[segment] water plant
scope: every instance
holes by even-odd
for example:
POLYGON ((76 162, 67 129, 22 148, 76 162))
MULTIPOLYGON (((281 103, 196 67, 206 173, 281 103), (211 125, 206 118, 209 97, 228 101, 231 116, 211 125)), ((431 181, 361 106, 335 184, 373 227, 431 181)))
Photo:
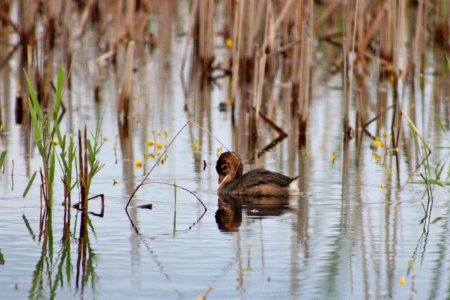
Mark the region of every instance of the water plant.
MULTIPOLYGON (((79 130, 78 137, 78 150, 75 143, 75 138, 73 134, 62 134, 59 123, 64 115, 62 97, 63 99, 64 70, 60 67, 57 76, 57 82, 55 90, 55 103, 51 115, 43 111, 40 104, 35 90, 26 72, 25 74, 30 94, 30 112, 36 144, 42 160, 41 181, 41 197, 44 199, 47 209, 51 209, 53 198, 53 188, 55 175, 56 161, 58 161, 62 172, 62 180, 64 187, 64 203, 66 211, 70 211, 71 203, 71 191, 78 182, 80 193, 80 202, 74 205, 74 207, 82 210, 87 213, 90 187, 93 178, 100 171, 103 166, 98 159, 98 155, 103 143, 101 132, 102 118, 97 123, 95 132, 89 139, 87 136, 87 127, 85 126, 83 136, 79 130), (78 180, 73 184, 73 174, 76 169, 77 163, 79 167, 78 180), (78 151, 78 162, 77 159, 77 149, 78 151)), ((34 172, 23 194, 25 198, 36 176, 36 172, 34 172)), ((102 200, 102 211, 99 215, 103 215, 104 201, 103 195, 98 195, 102 200)), ((70 213, 68 216, 70 220, 70 213)))
MULTIPOLYGON (((53 187, 55 174, 56 158, 56 143, 54 143, 55 129, 57 125, 61 107, 63 79, 63 72, 61 67, 58 72, 57 86, 54 109, 51 116, 46 112, 43 111, 40 104, 35 90, 27 73, 25 71, 25 75, 30 96, 29 103, 29 107, 35 140, 38 150, 42 160, 41 179, 41 196, 44 201, 47 208, 51 208, 53 201, 53 187)), ((36 175, 36 171, 32 176, 28 186, 30 186, 36 175)), ((28 189, 26 189, 23 196, 26 196, 28 189)))
POLYGON ((5 150, 6 151, 2 151, 0 154, 0 168, 2 168, 5 162, 7 155, 7 151, 5 150))

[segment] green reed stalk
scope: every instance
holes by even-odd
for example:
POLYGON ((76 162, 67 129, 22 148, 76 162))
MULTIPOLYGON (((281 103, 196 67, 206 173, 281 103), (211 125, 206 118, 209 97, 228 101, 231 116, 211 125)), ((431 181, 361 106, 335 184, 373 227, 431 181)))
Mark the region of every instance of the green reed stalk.
MULTIPOLYGON (((26 72, 25 75, 30 94, 29 105, 30 114, 33 127, 34 135, 37 147, 41 156, 44 175, 42 184, 43 186, 45 203, 47 208, 52 208, 53 191, 53 187, 55 171, 56 159, 55 144, 53 142, 55 118, 51 119, 47 114, 42 111, 40 104, 37 98, 36 92, 26 72)), ((60 103, 56 102, 53 112, 53 116, 59 115, 60 103)), ((34 174, 32 178, 34 180, 34 174)))
POLYGON ((0 168, 2 167, 6 159, 7 155, 7 151, 2 151, 0 155, 0 168))

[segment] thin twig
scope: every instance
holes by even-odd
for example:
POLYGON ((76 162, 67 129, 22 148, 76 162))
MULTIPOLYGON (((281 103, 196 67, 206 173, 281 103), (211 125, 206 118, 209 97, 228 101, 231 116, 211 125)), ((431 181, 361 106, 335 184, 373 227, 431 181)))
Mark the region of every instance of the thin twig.
POLYGON ((189 119, 176 134, 171 140, 165 149, 156 161, 152 167, 147 173, 140 183, 138 184, 133 192, 130 197, 125 208, 126 211, 130 203, 134 196, 137 192, 146 182, 150 175, 169 149, 175 140, 188 125, 191 124, 199 128, 215 139, 220 145, 228 151, 230 151, 223 143, 208 130, 206 129, 189 119))
POLYGON ((125 208, 126 211, 130 203, 134 196, 137 192, 145 183, 145 182, 164 156, 172 144, 179 135, 191 122, 189 119, 183 126, 176 134, 171 140, 163 152, 156 161, 152 167, 140 183, 138 184, 133 192, 130 197, 125 208))
POLYGON ((265 115, 260 111, 259 112, 259 116, 272 128, 279 134, 279 137, 283 137, 283 138, 288 136, 288 135, 283 129, 273 122, 270 118, 265 115))
POLYGON ((13 192, 14 188, 14 160, 12 160, 12 164, 11 175, 12 187, 11 189, 13 192))
POLYGON ((150 181, 146 183, 143 184, 151 184, 155 183, 158 184, 162 184, 172 186, 176 188, 182 189, 183 190, 189 193, 195 197, 202 205, 204 208, 206 212, 207 208, 203 201, 192 191, 184 187, 178 185, 174 183, 161 181, 150 181))
POLYGON ((364 129, 369 125, 379 118, 390 109, 394 107, 394 105, 392 104, 382 111, 376 116, 364 124, 363 127, 364 129))

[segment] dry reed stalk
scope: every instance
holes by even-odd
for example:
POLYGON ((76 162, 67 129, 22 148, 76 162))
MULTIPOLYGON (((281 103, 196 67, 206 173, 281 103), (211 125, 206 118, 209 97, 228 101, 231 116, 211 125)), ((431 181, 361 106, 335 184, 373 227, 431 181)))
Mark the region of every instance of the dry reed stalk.
POLYGON ((405 0, 400 0, 399 5, 395 7, 395 12, 397 23, 394 30, 394 54, 393 61, 395 70, 395 77, 393 89, 394 95, 393 99, 395 104, 393 118, 391 127, 394 145, 393 143, 394 148, 399 148, 401 125, 401 111, 403 108, 403 92, 406 79, 407 63, 406 57, 405 20, 405 15, 406 11, 405 0))
POLYGON ((62 2, 59 0, 48 0, 44 2, 44 9, 47 21, 45 34, 46 34, 47 45, 49 49, 53 49, 55 45, 55 41, 57 30, 58 22, 58 18, 62 11, 62 2))
POLYGON ((134 29, 136 14, 136 0, 124 0, 126 1, 125 10, 125 26, 127 31, 132 39, 136 38, 135 37, 133 33, 134 33, 134 29))
POLYGON ((394 19, 392 5, 394 5, 394 1, 390 2, 385 2, 380 3, 380 9, 387 11, 384 15, 383 22, 385 30, 380 30, 380 52, 381 50, 380 56, 389 61, 392 59, 393 53, 393 41, 392 32, 394 27, 393 22, 394 19))
MULTIPOLYGON (((73 4, 69 2, 64 2, 62 9, 62 39, 63 51, 65 66, 65 70, 72 70, 73 59, 71 47, 71 25, 69 21, 70 20, 73 7, 73 4)), ((70 91, 71 88, 72 76, 66 76, 67 83, 67 87, 70 91)))
POLYGON ((81 19, 79 28, 76 34, 77 37, 79 38, 83 35, 84 31, 84 29, 88 21, 90 13, 94 3, 94 0, 88 0, 84 7, 81 19))
POLYGON ((180 74, 181 82, 183 89, 185 100, 184 108, 187 112, 188 104, 187 102, 189 93, 186 82, 184 75, 188 52, 190 45, 191 40, 194 40, 194 44, 195 46, 194 32, 195 32, 197 16, 198 12, 199 0, 194 0, 192 6, 192 10, 191 14, 188 28, 188 32, 185 45, 183 50, 182 61, 181 60, 180 74))
POLYGON ((343 75, 344 95, 343 99, 344 103, 343 130, 344 130, 344 140, 349 140, 352 136, 352 129, 350 125, 349 117, 350 109, 350 104, 352 100, 354 63, 355 44, 356 36, 356 31, 358 20, 359 4, 359 0, 355 0, 355 4, 353 9, 353 3, 350 3, 351 7, 350 9, 344 7, 344 11, 347 11, 345 17, 346 22, 345 27, 345 35, 343 44, 344 58, 344 70, 343 75))
POLYGON ((299 147, 303 148, 306 144, 306 138, 307 122, 309 114, 309 106, 311 94, 312 78, 311 79, 312 74, 314 33, 314 2, 311 0, 305 0, 304 5, 302 23, 301 40, 303 41, 301 45, 300 60, 298 93, 299 97, 298 115, 299 137, 299 147))
POLYGON ((214 39, 214 6, 215 8, 214 0, 202 0, 199 5, 198 22, 198 36, 199 44, 198 55, 200 59, 200 66, 203 79, 211 77, 212 71, 212 65, 214 58, 214 47, 213 43, 214 39))
POLYGON ((325 10, 320 17, 317 18, 314 23, 314 29, 315 31, 318 30, 321 25, 331 18, 339 6, 340 5, 342 5, 342 1, 337 0, 333 0, 328 2, 328 6, 325 9, 325 10))
POLYGON ((414 37, 411 53, 411 58, 410 63, 411 67, 410 72, 411 70, 411 75, 415 75, 416 68, 416 64, 418 56, 419 44, 421 44, 421 40, 423 39, 422 29, 423 23, 424 0, 419 0, 419 4, 416 16, 415 32, 414 37))
MULTIPOLYGON (((33 65, 33 50, 36 44, 35 27, 35 23, 37 16, 37 5, 36 1, 30 0, 20 0, 18 12, 19 14, 19 25, 21 52, 21 68, 26 69, 34 86, 38 87, 35 78, 35 73, 32 67, 33 65)), ((16 99, 16 115, 18 116, 28 111, 28 97, 27 93, 23 91, 16 99)), ((26 83, 24 75, 21 75, 21 82, 23 87, 25 87, 26 83)))
MULTIPOLYGON (((290 81, 292 85, 291 90, 291 98, 290 117, 293 119, 298 116, 299 96, 300 86, 300 70, 301 62, 300 64, 301 54, 301 44, 297 44, 293 47, 292 56, 292 66, 290 71, 291 75, 290 81)), ((302 32, 303 21, 302 23, 303 15, 303 1, 299 1, 295 3, 293 27, 294 33, 293 33, 296 40, 302 40, 302 32)))
POLYGON ((252 109, 250 112, 250 116, 249 127, 250 134, 249 136, 253 144, 256 144, 258 133, 258 121, 260 109, 262 101, 263 93, 263 86, 265 78, 265 74, 267 58, 267 54, 266 49, 268 46, 269 33, 270 29, 269 28, 270 26, 269 21, 272 16, 272 8, 270 2, 268 2, 265 20, 264 33, 264 38, 263 43, 259 50, 259 58, 257 55, 255 66, 256 64, 255 81, 255 97, 253 98, 252 109))
POLYGON ((255 59, 255 41, 258 30, 258 20, 264 20, 263 13, 265 12, 260 8, 265 6, 265 1, 247 0, 248 1, 243 1, 241 14, 242 18, 242 25, 239 29, 238 35, 240 35, 242 45, 240 48, 239 58, 240 70, 240 75, 242 82, 249 83, 254 79, 255 59))
POLYGON ((131 107, 132 96, 133 82, 133 71, 134 49, 134 41, 130 41, 127 46, 125 62, 121 86, 119 93, 118 110, 119 119, 123 124, 128 119, 131 107))
POLYGON ((385 10, 383 9, 378 9, 376 10, 377 14, 374 21, 372 23, 370 27, 364 32, 359 33, 363 36, 360 37, 362 40, 360 44, 358 44, 358 51, 363 53, 364 52, 368 50, 366 50, 367 48, 369 43, 377 32, 378 32, 382 23, 385 12, 385 10))
POLYGON ((235 100, 238 86, 240 70, 240 58, 242 39, 243 36, 240 33, 242 29, 244 16, 244 7, 245 1, 239 1, 237 6, 235 6, 233 29, 232 42, 233 40, 232 57, 232 72, 231 95, 231 101, 234 107, 235 100))
MULTIPOLYGON (((145 1, 130 0, 126 0, 125 23, 126 35, 134 41, 139 45, 143 45, 143 44, 146 39, 146 29, 148 22, 149 18, 149 14, 151 10, 151 5, 145 1)), ((165 20, 168 22, 171 20, 165 20)))
POLYGON ((9 15, 10 5, 10 1, 8 0, 4 0, 0 2, 0 27, 2 30, 7 28, 7 26, 10 26, 16 29, 16 31, 18 31, 17 27, 14 26, 16 25, 10 20, 9 15))

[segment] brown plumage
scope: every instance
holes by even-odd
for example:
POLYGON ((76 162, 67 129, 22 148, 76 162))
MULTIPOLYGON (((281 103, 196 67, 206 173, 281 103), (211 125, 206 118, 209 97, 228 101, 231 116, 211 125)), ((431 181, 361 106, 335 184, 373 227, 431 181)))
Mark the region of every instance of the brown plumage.
POLYGON ((216 170, 219 176, 218 194, 243 195, 283 195, 298 194, 298 184, 296 178, 291 178, 282 174, 262 169, 255 169, 243 174, 243 163, 239 156, 233 152, 224 152, 219 158, 216 165, 216 170))

